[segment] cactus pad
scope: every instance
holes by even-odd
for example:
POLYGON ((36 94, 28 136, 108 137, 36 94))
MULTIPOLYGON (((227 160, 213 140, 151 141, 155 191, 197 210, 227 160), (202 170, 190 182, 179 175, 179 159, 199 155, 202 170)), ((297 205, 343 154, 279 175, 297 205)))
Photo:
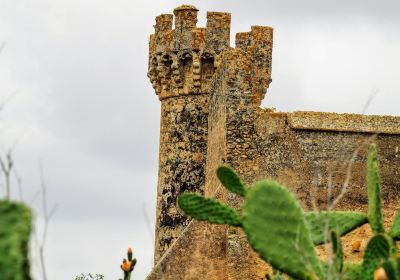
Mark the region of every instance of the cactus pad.
POLYGON ((398 274, 396 269, 396 265, 395 261, 391 260, 387 260, 382 264, 382 268, 383 268, 387 276, 387 279, 390 280, 397 280, 399 275, 398 274))
POLYGON ((366 248, 363 261, 361 275, 361 279, 366 280, 373 280, 374 271, 385 261, 390 257, 391 251, 391 240, 387 236, 383 234, 379 234, 372 237, 369 242, 366 248))
POLYGON ((395 240, 400 240, 400 209, 398 209, 396 215, 394 219, 390 233, 390 236, 395 240))
POLYGON ((227 167, 223 166, 222 166, 217 169, 217 176, 224 187, 226 188, 230 191, 243 197, 244 197, 246 193, 246 189, 239 176, 231 169, 227 167))
POLYGON ((330 240, 328 235, 330 230, 334 230, 339 236, 343 236, 354 229, 368 222, 367 216, 363 213, 358 212, 342 211, 322 211, 318 212, 305 212, 305 217, 307 222, 308 222, 311 233, 312 239, 315 245, 324 244, 326 240, 330 240))
POLYGON ((219 202, 213 199, 207 198, 194 193, 185 193, 180 195, 178 201, 179 207, 188 215, 197 220, 203 221, 207 221, 214 224, 228 224, 234 226, 241 226, 241 219, 239 215, 235 210, 230 207, 219 202))
POLYGON ((341 244, 340 237, 335 231, 331 231, 330 235, 331 245, 332 243, 333 261, 333 267, 336 274, 341 272, 343 268, 343 249, 341 244))
POLYGON ((308 225, 299 204, 292 194, 284 187, 274 181, 264 180, 255 183, 247 192, 245 203, 243 207, 243 227, 246 233, 251 246, 258 252, 261 257, 275 268, 282 271, 295 278, 302 279, 323 279, 320 263, 315 252, 308 225))

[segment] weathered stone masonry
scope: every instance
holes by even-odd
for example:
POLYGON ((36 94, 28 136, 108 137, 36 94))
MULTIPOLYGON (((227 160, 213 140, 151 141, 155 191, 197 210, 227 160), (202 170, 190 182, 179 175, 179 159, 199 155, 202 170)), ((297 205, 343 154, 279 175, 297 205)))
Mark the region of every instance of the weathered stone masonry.
MULTIPOLYGON (((283 183, 294 192, 306 208, 317 207, 323 209, 332 198, 327 197, 329 185, 333 196, 338 195, 347 176, 348 163, 352 161, 351 174, 346 194, 336 208, 366 210, 365 165, 368 144, 372 139, 377 143, 383 184, 382 188, 386 218, 391 220, 399 201, 400 179, 400 117, 306 112, 282 113, 265 110, 259 107, 271 81, 273 30, 269 27, 253 26, 250 32, 236 34, 236 48, 229 47, 230 14, 211 12, 207 13, 207 28, 196 28, 197 9, 192 6, 181 6, 174 10, 176 29, 172 29, 173 15, 161 15, 156 18, 155 33, 150 39, 149 78, 161 102, 161 125, 156 238, 155 267, 147 279, 264 279, 267 267, 248 246, 245 236, 239 229, 192 221, 182 215, 176 205, 177 196, 184 191, 194 191, 219 198, 240 210, 242 200, 235 195, 227 193, 220 185, 215 175, 216 168, 223 164, 233 167, 249 185, 256 180, 263 178, 273 178, 283 183)), ((346 259, 358 260, 362 253, 354 253, 348 248, 354 239, 360 240, 363 246, 370 233, 368 228, 364 227, 343 239, 346 259)), ((324 247, 317 251, 324 257, 324 247)))
POLYGON ((221 52, 229 46, 230 15, 226 13, 208 13, 207 28, 196 28, 198 10, 194 7, 184 5, 174 10, 175 20, 175 29, 172 29, 173 15, 166 14, 156 17, 155 34, 151 36, 149 66, 148 75, 161 102, 161 123, 159 171, 157 206, 157 221, 155 263, 179 236, 188 223, 187 217, 181 215, 176 207, 176 200, 179 194, 185 191, 191 191, 204 192, 207 145, 209 100, 214 73, 219 62, 221 52))

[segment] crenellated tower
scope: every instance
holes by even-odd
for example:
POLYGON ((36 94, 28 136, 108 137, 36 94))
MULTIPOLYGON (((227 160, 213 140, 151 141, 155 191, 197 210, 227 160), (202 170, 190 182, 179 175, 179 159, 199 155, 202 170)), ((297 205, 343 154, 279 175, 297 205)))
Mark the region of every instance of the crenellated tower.
MULTIPOLYGON (((160 145, 155 242, 155 264, 181 234, 191 220, 181 214, 176 204, 178 195, 186 191, 197 192, 208 195, 213 195, 218 185, 210 183, 215 179, 215 164, 221 164, 225 157, 228 164, 231 158, 222 156, 232 145, 226 146, 223 139, 228 140, 233 137, 248 139, 254 130, 254 112, 258 109, 271 81, 272 39, 273 30, 269 27, 253 26, 250 32, 236 34, 236 48, 230 48, 230 27, 231 17, 229 13, 217 12, 208 12, 206 28, 196 27, 198 10, 194 6, 182 5, 174 10, 174 15, 163 14, 156 17, 155 32, 150 37, 148 76, 161 102, 160 145), (220 133, 225 129, 234 131, 227 136, 220 133)), ((234 149, 241 150, 240 144, 236 143, 234 149)))
POLYGON ((210 94, 210 87, 215 70, 218 66, 220 55, 224 50, 229 49, 230 33, 230 13, 208 12, 207 17, 207 28, 200 28, 196 27, 198 10, 194 6, 182 5, 174 10, 175 20, 175 29, 171 29, 174 16, 170 14, 163 14, 156 17, 155 34, 150 35, 149 65, 148 76, 158 96, 161 101, 169 98, 190 95, 210 94))
POLYGON ((224 50, 229 49, 230 33, 230 13, 208 12, 207 17, 207 28, 196 28, 198 10, 194 6, 182 5, 174 10, 174 16, 170 14, 163 14, 156 17, 155 34, 150 35, 150 42, 148 76, 161 102, 160 146, 157 203, 155 250, 155 264, 178 237, 189 222, 188 218, 181 215, 176 205, 176 201, 179 194, 186 191, 204 192, 206 159, 207 155, 208 120, 209 104, 214 76, 224 50))

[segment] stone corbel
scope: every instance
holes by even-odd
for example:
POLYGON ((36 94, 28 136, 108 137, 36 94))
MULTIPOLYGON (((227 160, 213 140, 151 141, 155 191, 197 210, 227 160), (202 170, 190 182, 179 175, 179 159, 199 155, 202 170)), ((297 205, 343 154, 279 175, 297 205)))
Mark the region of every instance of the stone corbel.
POLYGON ((158 60, 157 55, 155 55, 151 58, 151 62, 149 66, 148 74, 147 74, 153 87, 156 92, 156 94, 160 94, 160 88, 158 83, 158 79, 157 70, 158 60))
POLYGON ((200 60, 199 56, 197 53, 193 53, 193 74, 193 84, 195 88, 197 88, 201 87, 201 75, 200 60))
POLYGON ((172 73, 172 77, 173 83, 177 86, 175 87, 181 88, 183 87, 181 75, 179 67, 179 59, 177 55, 175 54, 174 53, 171 57, 172 61, 171 67, 172 73))

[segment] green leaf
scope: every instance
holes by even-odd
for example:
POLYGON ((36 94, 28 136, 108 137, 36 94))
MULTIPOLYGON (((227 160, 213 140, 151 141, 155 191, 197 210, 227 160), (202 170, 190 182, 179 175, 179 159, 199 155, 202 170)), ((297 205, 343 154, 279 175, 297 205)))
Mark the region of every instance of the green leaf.
POLYGON ((368 204, 369 208, 368 215, 369 222, 374 233, 376 234, 380 233, 384 233, 384 228, 382 215, 381 210, 380 184, 380 179, 377 158, 377 152, 375 144, 371 144, 369 150, 368 158, 367 163, 367 174, 368 196, 368 204))
POLYGON ((256 183, 248 190, 243 208, 243 227, 250 243, 254 250, 267 262, 277 269, 296 279, 324 279, 320 263, 316 254, 308 226, 298 202, 288 190, 275 181, 263 180, 256 183))
POLYGON ((340 211, 314 211, 310 212, 305 212, 305 218, 309 225, 313 242, 317 245, 325 243, 328 238, 329 231, 333 230, 340 236, 344 235, 356 228, 368 222, 368 218, 365 214, 360 212, 340 211))
POLYGON ((240 177, 231 169, 227 167, 223 166, 222 166, 217 169, 217 176, 222 184, 226 188, 230 191, 243 197, 246 195, 246 190, 245 186, 240 179, 240 177))
POLYGON ((190 216, 196 220, 203 221, 207 221, 213 224, 226 224, 234 226, 241 226, 241 218, 235 210, 230 207, 219 202, 213 199, 207 198, 204 197, 195 193, 185 193, 179 196, 178 201, 179 206, 185 213, 185 214, 190 216))
POLYGON ((362 266, 361 277, 362 280, 372 280, 375 270, 380 267, 383 261, 387 260, 390 256, 392 249, 391 247, 392 243, 389 237, 383 234, 379 234, 372 237, 367 245, 365 252, 362 266))
POLYGON ((396 213, 396 215, 394 219, 390 233, 390 236, 395 240, 400 240, 400 209, 398 209, 396 213))

